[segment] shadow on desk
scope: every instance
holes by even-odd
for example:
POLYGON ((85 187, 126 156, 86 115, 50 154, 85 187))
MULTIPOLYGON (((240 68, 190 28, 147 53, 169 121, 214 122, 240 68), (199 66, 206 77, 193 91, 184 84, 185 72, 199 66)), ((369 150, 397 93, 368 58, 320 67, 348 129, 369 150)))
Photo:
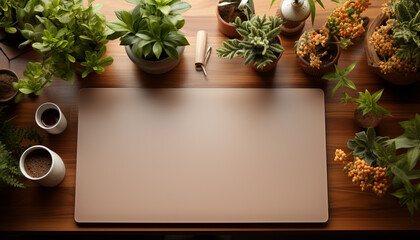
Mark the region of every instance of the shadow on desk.
POLYGON ((311 232, 302 231, 298 232, 294 232, 272 233, 268 232, 252 233, 243 233, 223 234, 225 233, 217 234, 208 233, 198 234, 190 234, 183 232, 176 233, 167 235, 163 235, 158 233, 154 234, 131 232, 124 233, 108 232, 93 233, 89 232, 84 233, 62 232, 40 233, 35 232, 15 233, 9 233, 4 235, 0 232, 0 240, 21 240, 25 239, 38 240, 48 240, 52 239, 67 240, 73 239, 82 240, 109 240, 113 239, 118 240, 302 240, 306 239, 317 240, 323 240, 336 239, 340 237, 355 237, 359 240, 376 239, 390 237, 402 237, 419 236, 420 232, 418 231, 371 231, 349 232, 345 231, 323 232, 311 232))

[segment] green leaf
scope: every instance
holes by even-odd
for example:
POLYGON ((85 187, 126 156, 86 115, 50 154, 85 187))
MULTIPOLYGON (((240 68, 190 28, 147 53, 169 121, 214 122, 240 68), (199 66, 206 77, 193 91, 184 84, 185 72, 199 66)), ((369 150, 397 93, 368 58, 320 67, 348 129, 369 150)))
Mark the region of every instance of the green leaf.
POLYGON ((171 58, 175 60, 178 60, 179 57, 176 48, 169 46, 164 45, 163 48, 167 55, 171 58))
POLYGON ((125 23, 128 28, 129 28, 132 33, 133 30, 133 18, 131 13, 127 11, 123 10, 121 10, 120 13, 120 20, 125 23))
POLYGON ((191 8, 191 5, 189 3, 185 2, 178 1, 180 2, 175 2, 172 4, 170 6, 171 9, 170 14, 177 15, 185 12, 191 8))
POLYGON ((153 46, 153 52, 157 58, 158 59, 159 59, 162 52, 162 45, 161 43, 157 41, 153 46))
POLYGON ((67 55, 67 59, 72 63, 74 63, 76 60, 72 55, 68 54, 67 55))
MULTIPOLYGON (((346 77, 344 76, 346 76, 354 69, 357 63, 358 62, 353 62, 352 64, 342 71, 341 75, 342 73, 342 76, 346 77)), ((355 87, 354 89, 356 89, 355 87)))
POLYGON ((324 6, 321 0, 316 0, 321 7, 324 8, 324 6))
POLYGON ((129 28, 126 23, 125 23, 120 20, 108 20, 106 24, 109 28, 116 32, 131 32, 130 26, 129 28))
POLYGON ((409 180, 407 175, 404 170, 401 169, 394 164, 390 164, 390 169, 391 171, 394 175, 396 177, 405 185, 411 185, 410 181, 409 180))
POLYGON ((311 20, 312 26, 314 25, 315 15, 315 4, 313 0, 308 0, 309 6, 310 6, 311 16, 311 20))
POLYGON ((408 166, 410 170, 414 168, 415 167, 417 163, 417 159, 419 158, 420 148, 420 146, 416 146, 418 147, 414 147, 407 150, 407 154, 408 166))
POLYGON ((6 27, 5 30, 7 33, 13 34, 17 32, 17 29, 13 27, 6 27))
POLYGON ((24 94, 30 94, 34 92, 32 89, 24 88, 20 88, 19 91, 24 94))
POLYGON ((169 6, 159 6, 158 8, 160 12, 166 16, 167 14, 168 16, 171 11, 171 7, 169 6))
POLYGON ((109 56, 107 57, 106 57, 100 61, 100 66, 104 67, 107 66, 111 65, 113 62, 113 58, 109 56))

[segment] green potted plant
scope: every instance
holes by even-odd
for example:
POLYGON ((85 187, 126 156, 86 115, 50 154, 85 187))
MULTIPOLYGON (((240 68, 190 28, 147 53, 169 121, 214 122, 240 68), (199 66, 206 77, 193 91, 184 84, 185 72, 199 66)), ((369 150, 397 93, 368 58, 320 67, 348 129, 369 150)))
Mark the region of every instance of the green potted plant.
POLYGON ((395 190, 390 194, 399 199, 400 205, 406 206, 411 215, 420 210, 420 183, 418 182, 420 178, 420 171, 416 167, 420 157, 420 115, 416 114, 414 118, 399 123, 405 131, 402 135, 392 139, 385 137, 376 136, 374 128, 368 128, 366 132, 361 132, 357 133, 355 138, 348 141, 347 145, 349 149, 353 150, 350 154, 346 154, 342 149, 336 149, 334 161, 345 163, 344 170, 352 180, 354 184, 359 185, 362 191, 369 190, 373 192, 380 197, 384 196, 390 189, 395 190), (349 159, 350 155, 354 156, 349 159))
POLYGON ((405 85, 414 83, 420 80, 420 43, 419 39, 420 33, 420 0, 390 0, 373 22, 368 31, 365 40, 365 48, 368 65, 373 72, 393 84, 400 85, 405 85))
POLYGON ((267 18, 265 14, 262 18, 255 14, 247 21, 242 21, 241 18, 237 17, 234 23, 237 31, 241 36, 243 40, 235 39, 229 39, 224 41, 222 47, 215 49, 219 57, 231 59, 237 57, 241 57, 245 59, 245 65, 251 65, 256 71, 265 72, 274 69, 284 50, 281 44, 281 40, 279 36, 281 30, 281 26, 283 22, 281 18, 270 16, 267 18))
POLYGON ((29 21, 30 16, 25 16, 22 11, 26 6, 27 2, 37 1, 39 0, 23 0, 19 1, 11 0, 0 0, 0 31, 1 41, 6 44, 13 46, 18 46, 22 42, 26 40, 23 37, 20 32, 24 19, 29 21))
POLYGON ((336 7, 327 19, 327 21, 323 27, 324 28, 309 31, 304 33, 299 39, 296 45, 296 53, 299 64, 304 72, 313 76, 321 76, 326 73, 334 71, 334 64, 337 64, 342 48, 344 49, 349 46, 364 33, 365 29, 364 27, 365 21, 361 16, 361 14, 370 4, 369 0, 346 0, 343 4, 336 7))
POLYGON ((240 17, 244 22, 247 18, 245 12, 249 15, 255 14, 255 10, 253 0, 219 0, 218 7, 217 5, 217 10, 218 28, 220 32, 229 37, 235 38, 240 36, 235 27, 232 23, 235 21, 236 17, 240 17))
POLYGON ((16 33, 17 31, 16 27, 17 23, 17 14, 16 10, 18 6, 19 1, 9 0, 0 0, 0 28, 3 28, 7 33, 12 34, 16 33))
POLYGON ((17 187, 23 188, 24 184, 17 179, 22 175, 19 169, 19 159, 21 155, 28 146, 26 145, 28 142, 39 142, 42 140, 41 137, 33 127, 25 128, 19 127, 12 123, 12 119, 6 119, 4 116, 4 110, 5 106, 0 106, 0 184, 4 183, 12 186, 17 187))
POLYGON ((148 73, 155 74, 159 74, 167 72, 174 68, 179 62, 185 46, 190 44, 180 30, 186 22, 180 14, 190 9, 191 5, 185 2, 178 0, 169 0, 165 1, 157 0, 139 0, 127 2, 135 2, 136 6, 130 11, 121 10, 115 12, 119 20, 111 20, 107 22, 107 26, 112 30, 112 34, 108 38, 112 40, 120 37, 120 44, 125 45, 125 49, 130 59, 142 70, 148 73))
POLYGON ((330 81, 334 81, 338 82, 332 91, 332 96, 339 88, 342 90, 343 96, 340 100, 344 103, 352 102, 358 105, 354 112, 354 118, 357 124, 361 127, 366 129, 370 127, 375 127, 380 124, 383 118, 383 115, 391 115, 386 109, 382 107, 377 104, 381 97, 383 92, 383 89, 371 94, 366 88, 365 92, 358 92, 358 98, 354 98, 350 96, 345 90, 345 88, 350 88, 356 91, 356 87, 352 81, 347 78, 347 75, 353 70, 357 63, 355 62, 342 71, 335 65, 335 71, 324 75, 322 78, 330 81))
POLYGON ((39 66, 47 73, 49 81, 55 76, 70 82, 74 81, 76 71, 81 73, 83 78, 87 76, 90 72, 95 72, 99 74, 104 72, 104 67, 110 65, 113 61, 112 57, 104 57, 106 49, 105 45, 108 41, 105 25, 106 21, 105 16, 100 12, 101 4, 93 5, 91 0, 85 7, 82 0, 57 0, 53 1, 40 1, 38 5, 33 4, 27 7, 26 11, 30 11, 35 14, 35 23, 25 23, 22 35, 28 40, 22 43, 20 48, 32 43, 32 47, 41 55, 42 59, 41 65, 28 64, 27 71, 33 78, 29 79, 28 78, 20 79, 18 83, 14 85, 16 90, 21 92, 16 99, 21 99, 24 94, 33 93, 37 95, 41 94, 43 88, 51 83, 45 83, 45 75, 39 75, 35 73, 40 71, 39 66))

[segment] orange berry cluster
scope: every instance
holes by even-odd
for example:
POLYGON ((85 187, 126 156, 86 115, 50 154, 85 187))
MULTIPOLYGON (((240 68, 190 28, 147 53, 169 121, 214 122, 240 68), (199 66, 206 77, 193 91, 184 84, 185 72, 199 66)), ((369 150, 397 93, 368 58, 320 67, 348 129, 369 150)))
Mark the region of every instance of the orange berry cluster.
MULTIPOLYGON (((330 16, 329 16, 327 20, 326 27, 330 29, 332 34, 340 38, 340 40, 346 39, 351 40, 355 39, 361 36, 365 31, 363 25, 363 21, 360 15, 371 3, 367 0, 348 0, 342 5, 334 9, 330 16)), ((346 47, 351 44, 351 41, 341 41, 346 47)))
POLYGON ((394 55, 397 50, 397 48, 393 45, 395 41, 391 33, 392 31, 392 21, 390 18, 386 23, 386 25, 382 25, 376 28, 375 32, 372 34, 369 40, 369 45, 370 43, 374 47, 376 52, 380 55, 384 57, 389 57, 393 55, 394 55))
POLYGON ((393 7, 392 6, 393 3, 399 1, 397 0, 391 0, 386 3, 382 4, 382 8, 381 9, 384 14, 389 18, 394 15, 395 15, 395 11, 393 7))
POLYGON ((327 54, 327 51, 323 51, 322 48, 325 48, 328 40, 328 30, 318 30, 318 32, 314 30, 308 32, 305 36, 301 38, 296 54, 304 59, 307 55, 309 58, 311 67, 319 69, 322 63, 321 58, 327 54))
POLYGON ((385 195, 389 187, 389 180, 386 174, 387 167, 377 167, 370 166, 364 161, 355 156, 354 161, 346 162, 345 160, 347 157, 346 153, 340 149, 336 149, 334 161, 339 161, 345 163, 344 171, 347 172, 349 177, 352 177, 352 182, 360 186, 361 190, 363 191, 371 189, 377 196, 381 197, 385 195))
POLYGON ((371 36, 369 40, 369 44, 373 46, 376 52, 382 59, 378 64, 380 68, 381 72, 385 74, 395 72, 417 72, 420 67, 420 63, 413 59, 400 59, 396 54, 398 48, 394 46, 395 41, 393 37, 392 30, 393 26, 399 22, 396 20, 388 19, 385 25, 382 25, 376 28, 375 32, 371 36))
POLYGON ((401 59, 396 55, 392 55, 391 57, 386 60, 388 61, 380 61, 378 64, 381 70, 384 74, 395 72, 417 72, 420 67, 420 65, 415 61, 417 60, 409 59, 401 59))

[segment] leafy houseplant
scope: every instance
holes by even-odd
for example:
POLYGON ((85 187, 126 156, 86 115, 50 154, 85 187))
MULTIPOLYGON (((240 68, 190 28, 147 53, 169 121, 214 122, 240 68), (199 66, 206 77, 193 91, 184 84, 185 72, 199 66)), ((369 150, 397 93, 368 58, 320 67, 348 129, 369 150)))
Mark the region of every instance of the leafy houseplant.
POLYGON ((119 20, 111 20, 107 22, 107 26, 112 30, 112 34, 108 38, 112 40, 120 37, 121 45, 125 45, 127 53, 132 61, 138 63, 139 68, 150 73, 162 73, 170 70, 178 64, 179 56, 183 50, 184 46, 189 45, 188 41, 180 30, 186 22, 180 14, 186 11, 191 7, 188 3, 177 0, 128 0, 128 2, 137 4, 131 11, 120 10, 115 12, 119 20), (152 62, 159 64, 157 60, 164 60, 167 58, 174 60, 170 62, 170 69, 160 69, 148 68, 147 64, 154 64, 152 62))
POLYGON ((377 104, 381 97, 383 92, 383 89, 371 94, 366 88, 365 92, 358 92, 358 98, 351 98, 344 88, 350 88, 356 91, 356 86, 352 81, 347 78, 347 75, 353 70, 357 63, 355 62, 342 71, 335 65, 335 72, 325 74, 322 78, 331 81, 336 81, 337 83, 332 92, 333 95, 340 87, 344 96, 340 99, 344 103, 352 102, 357 104, 359 106, 355 109, 354 116, 355 120, 358 125, 364 128, 375 127, 381 122, 384 114, 390 114, 387 110, 377 104))
POLYGON ((10 121, 13 119, 5 119, 4 114, 4 105, 0 109, 0 183, 5 183, 15 187, 23 188, 25 186, 16 178, 21 176, 18 160, 20 156, 27 147, 24 142, 28 141, 35 142, 39 142, 42 140, 40 136, 33 127, 27 128, 22 128, 15 125, 10 121))
POLYGON ((236 17, 240 17, 244 21, 247 19, 246 14, 251 15, 255 13, 255 10, 253 0, 219 0, 217 11, 218 26, 219 30, 225 35, 229 37, 240 37, 239 33, 236 31, 235 27, 232 23, 235 21, 236 17))
POLYGON ((113 61, 112 57, 104 57, 106 49, 105 45, 108 41, 105 26, 106 19, 104 15, 99 12, 101 5, 92 5, 93 0, 89 0, 87 6, 83 6, 83 0, 45 0, 35 4, 27 5, 23 11, 35 14, 34 23, 25 23, 22 35, 29 40, 22 43, 19 47, 23 47, 31 43, 33 48, 41 55, 42 59, 41 65, 37 64, 28 64, 27 73, 33 77, 21 79, 14 87, 21 92, 19 99, 25 94, 33 93, 37 95, 41 94, 43 88, 51 83, 53 75, 70 82, 74 82, 75 72, 82 72, 82 77, 86 77, 89 73, 94 71, 99 74, 104 71, 104 67, 110 65, 113 61), (41 72, 40 68, 49 74, 37 74, 41 72))
POLYGON ((361 16, 361 14, 370 4, 369 0, 347 0, 343 4, 336 7, 327 19, 327 21, 321 30, 313 30, 304 33, 296 44, 297 48, 296 53, 301 66, 306 73, 315 76, 320 76, 326 73, 334 70, 334 64, 337 64, 341 49, 336 44, 345 49, 364 33, 364 22, 361 16))
POLYGON ((415 168, 420 157, 420 115, 416 114, 414 118, 400 123, 405 131, 401 136, 393 139, 388 139, 388 137, 377 137, 373 128, 368 128, 367 133, 361 132, 356 134, 356 139, 348 141, 348 147, 354 150, 351 154, 355 157, 351 160, 347 160, 348 155, 341 149, 336 150, 334 160, 342 162, 346 164, 344 169, 353 180, 352 181, 360 186, 362 191, 369 189, 379 196, 385 195, 388 189, 395 189, 392 195, 399 198, 400 205, 407 207, 411 215, 416 211, 420 211, 420 183, 417 182, 420 178, 420 171, 415 168))
POLYGON ((255 14, 248 20, 243 22, 238 16, 236 19, 234 25, 241 36, 244 40, 233 39, 229 39, 223 42, 223 46, 215 50, 219 57, 228 58, 242 57, 245 58, 245 64, 252 64, 257 71, 268 71, 274 68, 284 49, 281 45, 280 39, 278 36, 281 30, 282 20, 281 18, 270 16, 268 19, 265 15, 261 18, 255 14))
POLYGON ((413 83, 420 79, 420 42, 419 38, 420 34, 420 0, 390 0, 382 10, 382 12, 374 21, 368 32, 367 38, 365 42, 365 46, 368 60, 368 64, 373 71, 383 78, 395 84, 402 85, 413 83))
POLYGON ((8 33, 13 34, 17 32, 16 26, 17 22, 16 10, 18 6, 19 2, 18 1, 10 0, 1 0, 0 3, 0 27, 5 29, 4 30, 8 33))

